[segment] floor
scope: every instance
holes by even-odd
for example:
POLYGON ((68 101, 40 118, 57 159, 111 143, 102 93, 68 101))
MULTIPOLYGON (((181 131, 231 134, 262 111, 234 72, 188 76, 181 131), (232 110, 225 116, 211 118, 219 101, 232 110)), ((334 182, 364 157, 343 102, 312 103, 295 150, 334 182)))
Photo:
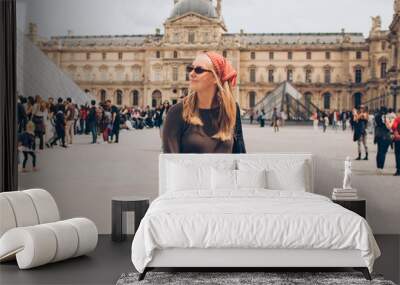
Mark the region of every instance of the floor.
MULTIPOLYGON (((133 272, 134 268, 130 259, 130 253, 131 239, 120 243, 111 242, 111 235, 100 235, 98 245, 95 251, 88 255, 81 257, 44 266, 29 270, 19 270, 15 262, 9 262, 0 265, 0 284, 4 285, 29 284, 35 285, 52 284, 115 284, 121 274, 125 272, 133 272)), ((376 239, 382 251, 382 256, 375 262, 374 272, 383 274, 385 278, 398 284, 400 280, 400 235, 377 235, 376 239)))

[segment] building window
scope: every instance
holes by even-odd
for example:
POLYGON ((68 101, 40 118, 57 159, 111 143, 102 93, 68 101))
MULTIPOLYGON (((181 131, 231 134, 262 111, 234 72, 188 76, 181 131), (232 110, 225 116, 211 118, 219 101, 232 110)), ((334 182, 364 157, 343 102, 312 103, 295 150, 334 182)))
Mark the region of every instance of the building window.
POLYGON ((381 73, 380 71, 381 75, 382 80, 383 79, 387 77, 387 64, 386 62, 382 62, 381 65, 381 73))
POLYGON ((251 58, 252 60, 256 59, 256 55, 255 52, 251 52, 251 58))
POLYGON ((119 52, 118 55, 119 60, 122 60, 123 58, 123 53, 121 52, 119 52))
POLYGON ((116 104, 118 105, 122 105, 122 95, 123 95, 121 90, 117 90, 116 99, 116 104))
POLYGON ((102 54, 102 59, 105 60, 106 60, 106 53, 104 51, 102 54))
POLYGON ((195 33, 193 32, 189 32, 188 37, 189 44, 190 43, 194 43, 195 41, 195 33))
POLYGON ((160 51, 156 51, 156 58, 160 58, 161 56, 161 55, 160 51))
POLYGON ((86 60, 90 60, 90 54, 88 51, 86 54, 86 60))
POLYGON ((269 59, 272 60, 274 59, 274 52, 269 52, 269 59))
POLYGON ((133 104, 131 105, 135 106, 138 106, 139 104, 139 92, 136 90, 135 89, 132 93, 132 102, 133 104))
POLYGON ((306 56, 307 60, 311 60, 312 58, 312 54, 309 50, 306 54, 306 56))
POLYGON ((186 73, 185 80, 188 81, 190 80, 190 76, 189 72, 188 73, 186 70, 185 75, 186 73))
POLYGON ((324 70, 324 82, 327 84, 331 83, 331 70, 328 68, 324 70))
POLYGON ((227 55, 227 51, 225 49, 223 52, 223 57, 225 57, 226 59, 227 55))
POLYGON ((269 70, 268 71, 268 82, 270 83, 274 83, 274 71, 275 70, 271 69, 269 70))
POLYGON ((356 68, 355 73, 355 83, 361 83, 362 81, 362 72, 361 68, 357 67, 359 68, 356 68))
POLYGON ((356 54, 356 59, 362 59, 362 52, 361 51, 357 51, 356 54))
POLYGON ((323 96, 324 108, 325 110, 329 110, 330 108, 331 94, 329 93, 325 93, 323 96))
POLYGON ((173 58, 178 58, 178 53, 179 52, 175 51, 173 53, 173 58))
POLYGON ((312 70, 308 68, 307 70, 306 68, 305 75, 305 82, 307 83, 311 83, 312 81, 312 70))
POLYGON ((292 69, 288 69, 287 72, 287 80, 288 82, 292 82, 293 80, 293 71, 292 69))
POLYGON ((331 58, 331 53, 330 52, 326 52, 325 54, 325 58, 328 60, 332 59, 331 58))
POLYGON ((100 102, 104 102, 103 103, 106 101, 107 95, 106 91, 103 89, 100 91, 100 102))
POLYGON ((293 54, 290 50, 288 53, 288 59, 291 60, 292 60, 293 56, 293 54))
POLYGON ((255 83, 256 81, 256 70, 255 68, 251 68, 250 71, 250 82, 255 83))
POLYGON ((174 81, 178 81, 178 69, 177 67, 173 67, 172 70, 172 80, 174 81))
POLYGON ((256 105, 256 92, 252 91, 250 92, 249 93, 249 107, 252 108, 256 105))

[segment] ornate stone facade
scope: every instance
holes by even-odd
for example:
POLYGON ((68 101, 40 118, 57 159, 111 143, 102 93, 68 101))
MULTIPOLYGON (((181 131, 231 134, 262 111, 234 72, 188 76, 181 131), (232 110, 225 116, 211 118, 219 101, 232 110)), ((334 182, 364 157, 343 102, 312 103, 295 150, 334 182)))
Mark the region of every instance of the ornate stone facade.
MULTIPOLYGON (((136 105, 140 106, 160 104, 163 99, 175 102, 187 91, 188 83, 185 66, 191 63, 199 50, 216 50, 228 58, 239 73, 238 87, 233 92, 243 109, 248 109, 277 87, 282 81, 289 80, 304 96, 305 100, 309 100, 321 109, 349 109, 363 102, 371 108, 393 104, 389 80, 396 74, 398 58, 397 53, 400 33, 399 8, 396 0, 396 12, 390 31, 381 30, 380 16, 372 18, 372 26, 368 39, 360 33, 347 33, 343 30, 339 33, 291 33, 287 34, 261 33, 228 33, 221 12, 221 0, 217 0, 216 6, 209 0, 175 0, 172 14, 164 23, 164 35, 158 29, 155 34, 141 35, 106 36, 67 36, 53 37, 47 41, 36 41, 40 47, 58 66, 69 74, 81 88, 95 95, 99 101, 109 97, 115 104, 136 105)), ((30 35, 31 39, 36 39, 35 35, 30 35)))

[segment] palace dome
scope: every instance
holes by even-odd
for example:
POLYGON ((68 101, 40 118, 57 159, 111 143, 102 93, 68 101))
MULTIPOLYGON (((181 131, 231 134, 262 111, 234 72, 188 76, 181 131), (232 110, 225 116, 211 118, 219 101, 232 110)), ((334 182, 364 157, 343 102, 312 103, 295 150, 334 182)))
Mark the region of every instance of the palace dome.
POLYGON ((203 16, 213 18, 217 18, 217 13, 215 8, 210 0, 180 0, 174 7, 171 13, 170 18, 173 18, 178 17, 191 12, 199 14, 203 16))

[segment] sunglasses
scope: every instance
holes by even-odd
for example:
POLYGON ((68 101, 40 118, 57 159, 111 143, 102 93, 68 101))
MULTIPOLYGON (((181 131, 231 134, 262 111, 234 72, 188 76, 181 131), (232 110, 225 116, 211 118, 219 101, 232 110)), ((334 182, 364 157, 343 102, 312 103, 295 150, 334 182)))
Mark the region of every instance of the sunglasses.
POLYGON ((211 72, 211 70, 205 69, 199 66, 195 67, 190 65, 186 67, 187 72, 190 73, 194 70, 195 73, 197 74, 201 74, 205 72, 211 72))

